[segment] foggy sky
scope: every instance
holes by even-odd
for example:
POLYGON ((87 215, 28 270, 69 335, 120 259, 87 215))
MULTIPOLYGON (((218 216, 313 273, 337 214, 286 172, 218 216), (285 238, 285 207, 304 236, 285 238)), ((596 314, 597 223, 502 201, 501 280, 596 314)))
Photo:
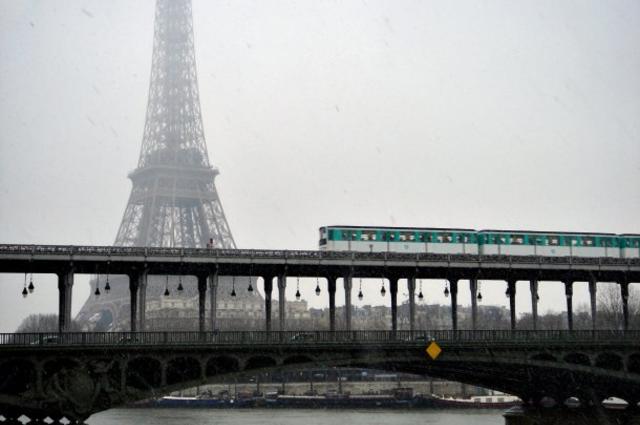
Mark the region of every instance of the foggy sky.
MULTIPOLYGON (((211 161, 222 172, 215 182, 239 248, 317 249, 319 225, 339 224, 518 229, 640 233, 640 1, 351 1, 193 0, 196 52, 203 120, 211 161)), ((0 0, 0 243, 112 244, 132 187, 126 175, 136 167, 143 133, 152 48, 154 0, 102 0, 28 1, 0 0)), ((19 295, 24 276, 0 277, 0 331, 10 331, 31 312, 57 312, 57 291, 53 277, 37 277, 37 292, 24 301, 19 295)), ((558 284, 542 283, 540 309, 564 310, 563 288, 558 284)), ((504 283, 483 283, 485 302, 505 305, 504 283)), ((81 278, 74 288, 74 312, 84 303, 89 291, 81 278)), ((441 281, 424 287, 428 300, 444 302, 441 281)), ((365 289, 365 303, 381 303, 378 280, 365 289)), ((518 285, 518 310, 531 311, 524 283, 518 285)), ((327 306, 327 299, 311 296, 312 284, 302 290, 314 307, 327 306)), ((574 304, 586 303, 587 285, 577 283, 574 304)), ((468 304, 467 284, 461 286, 461 304, 468 304)))

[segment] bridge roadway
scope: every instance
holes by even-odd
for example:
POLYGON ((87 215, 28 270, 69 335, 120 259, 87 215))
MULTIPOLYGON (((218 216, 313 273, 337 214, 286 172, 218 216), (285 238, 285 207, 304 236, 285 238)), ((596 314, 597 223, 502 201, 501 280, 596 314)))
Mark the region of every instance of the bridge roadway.
POLYGON ((573 330, 573 284, 577 281, 589 282, 593 329, 595 330, 597 309, 596 296, 598 282, 615 282, 619 285, 623 308, 624 329, 628 329, 628 287, 631 282, 640 282, 640 258, 601 258, 452 254, 434 254, 428 253, 408 254, 388 252, 375 253, 340 251, 238 250, 96 246, 70 246, 5 244, 0 246, 0 273, 53 273, 58 275, 59 301, 59 331, 66 331, 71 323, 71 300, 74 277, 76 273, 95 274, 127 275, 129 279, 132 332, 145 329, 147 279, 149 275, 194 275, 198 279, 200 331, 207 330, 205 315, 208 290, 211 315, 209 329, 218 329, 215 322, 219 276, 263 277, 265 297, 265 331, 272 330, 271 306, 274 277, 277 277, 277 288, 279 292, 279 330, 286 330, 285 292, 287 276, 308 277, 321 277, 327 280, 330 315, 330 330, 336 331, 335 308, 336 281, 342 277, 345 294, 345 330, 351 330, 351 298, 353 278, 388 278, 392 320, 391 329, 397 331, 397 303, 398 281, 406 278, 409 297, 409 329, 415 329, 415 292, 417 279, 445 279, 449 281, 453 330, 457 330, 457 307, 458 281, 464 279, 470 280, 473 330, 477 328, 477 283, 479 279, 505 281, 510 299, 511 328, 516 329, 515 293, 517 280, 530 281, 530 288, 534 329, 537 325, 538 282, 544 280, 564 283, 567 303, 567 321, 569 330, 573 330))
POLYGON ((635 408, 640 400, 640 331, 441 331, 336 331, 238 332, 161 332, 0 334, 0 413, 6 418, 16 418, 22 414, 41 420, 45 418, 83 420, 93 413, 123 404, 214 381, 228 375, 251 375, 259 371, 327 367, 357 367, 411 373, 453 380, 503 391, 520 396, 526 403, 536 403, 546 396, 561 402, 570 396, 594 404, 610 396, 624 398, 635 408), (425 349, 434 340, 443 350, 434 361, 425 354, 425 349))

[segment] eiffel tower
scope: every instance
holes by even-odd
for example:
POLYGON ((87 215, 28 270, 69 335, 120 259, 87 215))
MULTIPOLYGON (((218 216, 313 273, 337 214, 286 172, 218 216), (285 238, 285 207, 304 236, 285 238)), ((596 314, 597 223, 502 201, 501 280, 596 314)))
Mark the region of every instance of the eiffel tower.
POLYGON ((204 247, 209 243, 215 248, 236 248, 213 180, 218 172, 209 162, 200 109, 194 47, 191 0, 158 0, 156 4, 155 27, 152 66, 146 120, 141 151, 137 169, 128 176, 134 184, 114 245, 123 246, 194 247, 204 247))
MULTIPOLYGON (((129 176, 133 186, 115 242, 117 246, 191 247, 206 247, 232 249, 236 247, 214 183, 218 170, 210 165, 204 134, 200 106, 195 57, 191 0, 156 0, 152 65, 145 125, 141 151, 137 167, 129 176)), ((88 299, 78 316, 80 322, 103 322, 102 330, 127 329, 129 299, 127 278, 112 277, 110 293, 88 299)), ((170 277, 170 286, 161 276, 150 276, 146 295, 152 300, 160 298, 166 286, 176 288, 178 278, 170 277)), ((195 285, 189 285, 190 279, 184 277, 185 290, 181 295, 188 297, 196 295, 195 285)), ((229 279, 220 279, 221 299, 228 297, 229 279)), ((104 284, 104 276, 101 282, 92 281, 93 286, 104 284)), ((241 298, 248 297, 243 291, 238 291, 241 298)))

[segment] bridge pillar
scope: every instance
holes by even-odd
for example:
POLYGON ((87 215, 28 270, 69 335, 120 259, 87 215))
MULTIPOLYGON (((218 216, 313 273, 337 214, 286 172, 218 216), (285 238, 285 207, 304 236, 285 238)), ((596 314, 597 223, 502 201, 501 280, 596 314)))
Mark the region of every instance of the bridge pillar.
POLYGON ((458 328, 457 311, 457 304, 458 282, 458 278, 450 278, 449 280, 450 286, 451 306, 452 328, 455 332, 458 328))
POLYGON ((511 330, 515 330, 517 326, 516 311, 516 280, 510 279, 507 283, 508 287, 507 290, 509 298, 510 312, 510 318, 511 330))
POLYGON ((269 276, 263 276, 264 281, 265 301, 265 328, 266 332, 270 332, 272 326, 271 322, 272 318, 272 300, 273 280, 273 276, 267 275, 269 276))
POLYGON ((533 330, 537 330, 538 314, 538 279, 530 279, 530 292, 531 298, 532 312, 533 330))
POLYGON ((568 329, 573 331, 573 310, 572 306, 573 288, 573 281, 568 280, 564 282, 565 284, 565 290, 567 305, 567 311, 568 329))
POLYGON ((130 332, 137 332, 137 328, 138 310, 137 312, 138 304, 139 278, 139 274, 135 272, 128 274, 129 281, 130 299, 130 332))
POLYGON ((335 303, 336 283, 337 278, 333 276, 328 276, 327 279, 328 283, 329 305, 329 313, 330 331, 335 331, 336 329, 335 311, 336 311, 335 307, 335 303))
POLYGON ((414 276, 407 280, 407 284, 409 297, 409 325, 410 331, 415 331, 415 289, 416 277, 414 276))
POLYGON ((623 328, 625 331, 628 330, 629 324, 629 318, 628 299, 629 295, 628 286, 629 285, 626 279, 624 279, 619 282, 620 286, 622 303, 623 315, 623 328))
POLYGON ((352 293, 352 278, 353 272, 351 271, 348 275, 344 277, 343 282, 344 280, 345 304, 345 315, 344 313, 345 321, 345 330, 349 331, 351 330, 352 314, 351 291, 352 293))
POLYGON ((217 330, 217 294, 219 279, 218 271, 217 266, 214 272, 208 276, 210 289, 210 315, 211 331, 214 332, 217 330))
POLYGON ((285 331, 286 309, 286 296, 285 292, 286 288, 286 273, 283 273, 278 276, 277 281, 279 300, 278 299, 279 311, 279 331, 285 331))
POLYGON ((139 276, 138 287, 138 328, 141 332, 146 330, 146 294, 148 279, 148 272, 145 268, 145 270, 141 272, 139 276))
POLYGON ((206 312, 206 302, 207 280, 208 275, 204 274, 198 274, 197 277, 198 286, 198 290, 199 324, 199 331, 203 333, 206 329, 206 320, 205 316, 206 312))
POLYGON ((394 334, 397 330, 397 302, 398 282, 398 278, 394 276, 389 278, 389 288, 391 303, 391 327, 394 334))
POLYGON ((596 300, 597 292, 597 283, 594 277, 592 276, 589 281, 589 285, 590 303, 591 310, 592 330, 595 331, 597 323, 597 298, 596 300))
POLYGON ((72 268, 58 274, 59 304, 59 315, 58 319, 59 325, 59 332, 65 332, 70 330, 71 322, 71 314, 72 292, 74 281, 74 269, 72 268))
POLYGON ((469 283, 471 295, 472 318, 472 330, 477 330, 477 278, 472 278, 474 279, 470 279, 469 283))

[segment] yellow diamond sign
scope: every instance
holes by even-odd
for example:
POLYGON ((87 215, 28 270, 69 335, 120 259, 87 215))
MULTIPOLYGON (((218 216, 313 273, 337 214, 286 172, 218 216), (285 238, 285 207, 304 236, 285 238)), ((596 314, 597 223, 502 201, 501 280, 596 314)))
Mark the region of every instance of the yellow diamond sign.
POLYGON ((429 344, 425 351, 429 357, 433 360, 434 360, 441 354, 442 350, 438 344, 434 341, 429 344))

